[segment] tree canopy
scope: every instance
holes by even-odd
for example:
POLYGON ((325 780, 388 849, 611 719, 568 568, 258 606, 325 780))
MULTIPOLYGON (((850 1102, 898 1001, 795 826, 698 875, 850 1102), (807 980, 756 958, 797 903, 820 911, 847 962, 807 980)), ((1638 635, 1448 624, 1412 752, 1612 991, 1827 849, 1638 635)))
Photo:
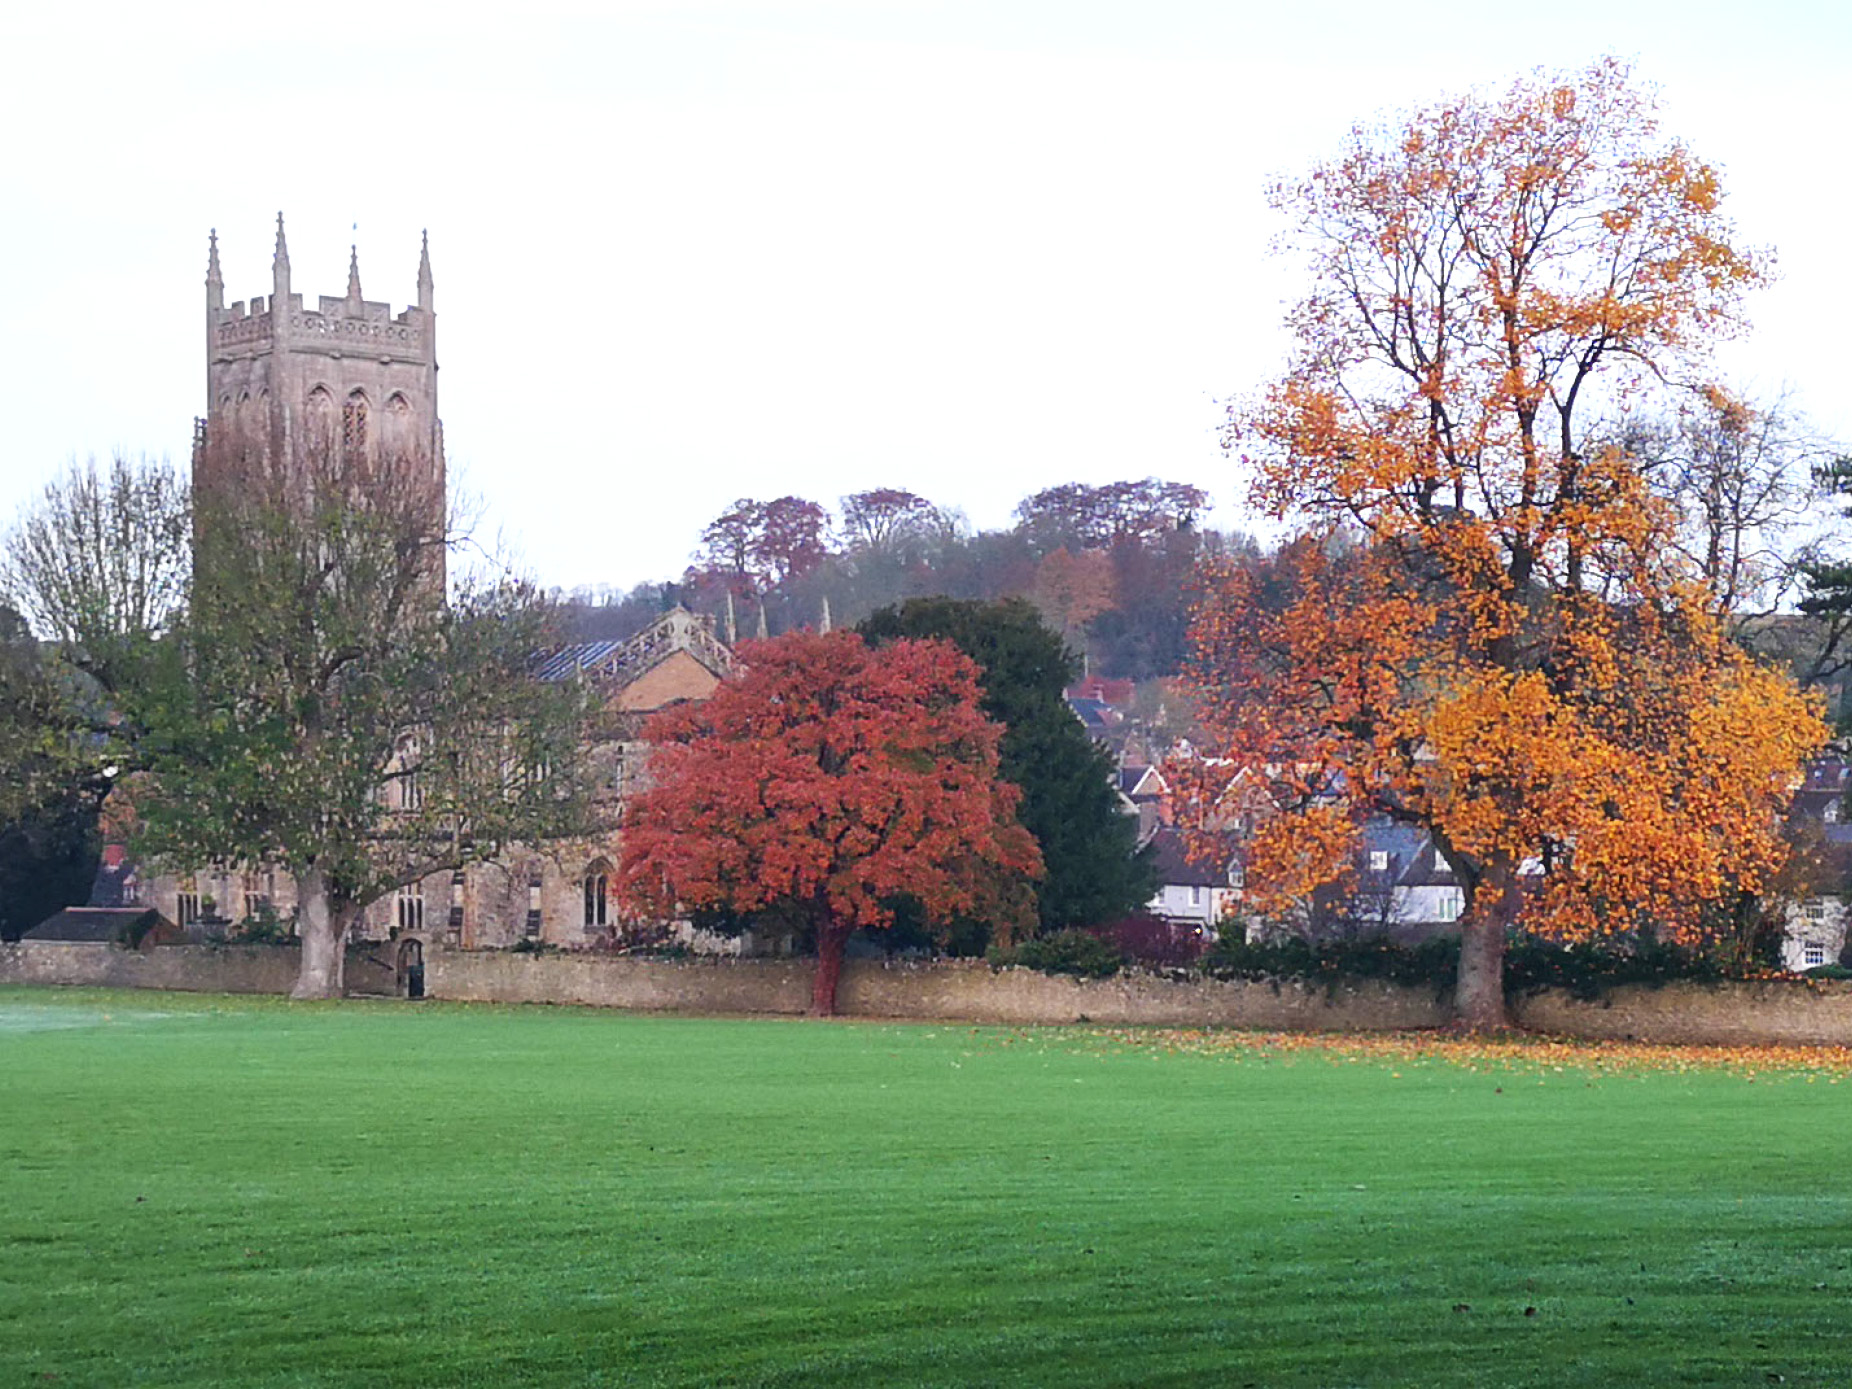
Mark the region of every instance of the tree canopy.
POLYGON ((1046 873, 1037 890, 1037 918, 1042 931, 1101 924, 1137 911, 1157 888, 1149 854, 1139 851, 1137 817, 1125 814, 1113 784, 1116 769, 1109 754, 1094 744, 1064 702, 1064 688, 1075 676, 1073 660, 1058 635, 1043 625, 1034 609, 1021 600, 987 602, 917 598, 871 615, 858 629, 876 645, 904 638, 943 638, 978 664, 984 714, 1002 726, 998 775, 1022 790, 1016 816, 1038 843, 1046 873))
POLYGON ((356 477, 341 461, 304 459, 286 488, 247 484, 236 494, 200 498, 192 600, 145 701, 152 746, 133 794, 138 844, 173 862, 274 863, 297 879, 303 957, 298 996, 339 994, 346 933, 365 906, 436 872, 494 856, 507 846, 575 832, 583 824, 580 687, 534 678, 534 657, 554 639, 550 608, 527 584, 506 578, 459 582, 446 602, 438 586, 447 523, 422 469, 398 468, 383 476, 356 477))
POLYGON ((743 668, 704 702, 673 707, 651 718, 642 735, 651 746, 646 786, 625 809, 620 880, 630 911, 659 918, 702 909, 771 916, 814 935, 819 956, 812 1003, 819 1014, 832 1014, 845 942, 856 928, 887 928, 903 904, 913 904, 932 922, 980 912, 1008 920, 1027 915, 1026 881, 1042 869, 1034 841, 1013 817, 1019 793, 997 776, 999 727, 982 716, 975 664, 944 642, 901 640, 873 650, 853 631, 821 635, 797 633, 741 646, 743 668))
POLYGON ((1824 735, 1816 714, 1786 678, 1758 665, 1729 640, 1711 593, 1680 553, 1677 510, 1656 496, 1617 424, 1665 384, 1701 382, 1710 344, 1739 326, 1741 294, 1762 279, 1762 257, 1734 246, 1715 170, 1657 131, 1650 102, 1622 65, 1606 60, 1575 76, 1525 78, 1498 95, 1448 101, 1381 132, 1357 130, 1339 157, 1273 190, 1309 264, 1312 288, 1288 320, 1297 345, 1284 376, 1231 418, 1230 441, 1251 465, 1253 501, 1302 527, 1284 585, 1232 568, 1209 583, 1194 631, 1193 679, 1216 760, 1195 764, 1206 819, 1232 783, 1270 803, 1249 849, 1248 882, 1260 906, 1339 874, 1362 815, 1383 814, 1429 831, 1466 893, 1458 1009, 1470 1026, 1501 1026, 1503 943, 1519 924, 1567 937, 1646 930, 1689 940, 1718 906, 1766 881, 1783 855, 1775 823, 1797 763, 1824 735))

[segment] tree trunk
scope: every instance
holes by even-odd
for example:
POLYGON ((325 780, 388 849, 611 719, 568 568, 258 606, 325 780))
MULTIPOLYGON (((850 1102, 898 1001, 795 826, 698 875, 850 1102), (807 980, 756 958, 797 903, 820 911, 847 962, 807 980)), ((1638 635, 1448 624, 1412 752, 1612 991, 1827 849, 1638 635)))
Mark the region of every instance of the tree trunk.
POLYGON ((1507 936, 1523 900, 1516 863, 1501 862, 1490 865, 1476 886, 1461 932, 1461 948, 1454 1008, 1459 1025, 1476 1032, 1504 1030, 1509 1026, 1503 986, 1503 968, 1507 936))
POLYGON ((822 1017, 834 1016, 837 990, 846 942, 853 928, 829 919, 819 927, 817 936, 818 962, 813 982, 813 1014, 822 1017))
POLYGON ((345 938, 352 913, 331 902, 326 876, 319 867, 312 867, 297 875, 298 897, 298 927, 301 940, 301 962, 297 981, 291 992, 292 999, 340 998, 344 991, 345 938))

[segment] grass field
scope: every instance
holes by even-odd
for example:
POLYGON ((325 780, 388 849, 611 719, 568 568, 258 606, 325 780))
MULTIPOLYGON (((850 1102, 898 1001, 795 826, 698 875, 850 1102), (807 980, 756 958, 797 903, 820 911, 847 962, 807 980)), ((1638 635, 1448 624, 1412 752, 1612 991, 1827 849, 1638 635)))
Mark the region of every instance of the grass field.
POLYGON ((1852 1380, 1852 1083, 1845 1054, 1726 1056, 1122 1033, 639 1017, 580 1011, 0 989, 0 1385, 1033 1384, 1138 1385, 1843 1385, 1852 1380))

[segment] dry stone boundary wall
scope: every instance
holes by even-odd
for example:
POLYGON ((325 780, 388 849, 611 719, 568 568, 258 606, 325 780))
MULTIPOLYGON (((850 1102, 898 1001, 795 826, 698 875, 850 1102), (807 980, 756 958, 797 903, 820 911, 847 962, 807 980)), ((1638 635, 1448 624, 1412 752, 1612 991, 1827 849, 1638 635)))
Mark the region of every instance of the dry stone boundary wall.
MULTIPOLYGON (((1287 1030, 1374 1031, 1445 1026, 1451 1010, 1432 990, 1367 981, 1331 990, 1291 983, 1178 981, 1138 973, 1086 981, 964 960, 910 963, 852 960, 845 964, 837 1001, 844 1016, 1021 1025, 1089 1022, 1119 1025, 1226 1026, 1287 1030)), ((426 996, 459 1001, 573 1004, 706 1015, 801 1015, 809 1008, 810 961, 712 958, 669 960, 622 956, 459 951, 425 948, 426 996)), ((1590 1003, 1554 991, 1518 1001, 1514 1021, 1530 1030, 1587 1038, 1687 1043, 1852 1045, 1852 981, 1624 987, 1590 1003)), ((29 942, 0 948, 0 983, 101 986, 241 993, 287 993, 298 970, 294 947, 175 946, 136 952, 105 945, 29 942)), ((388 945, 351 952, 347 969, 350 993, 391 993, 388 945)))

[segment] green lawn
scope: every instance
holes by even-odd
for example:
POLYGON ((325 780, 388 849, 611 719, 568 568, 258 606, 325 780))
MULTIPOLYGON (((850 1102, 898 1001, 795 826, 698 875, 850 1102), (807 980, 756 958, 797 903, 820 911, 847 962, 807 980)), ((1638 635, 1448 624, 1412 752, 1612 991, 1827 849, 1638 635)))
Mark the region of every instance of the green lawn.
POLYGON ((1484 1385, 1847 1384, 1852 1365, 1852 1081, 1742 1061, 1735 1070, 1608 1058, 1598 1073, 1552 1052, 1458 1063, 1427 1050, 1164 1047, 1142 1035, 885 1024, 667 1019, 586 1011, 0 989, 0 1385, 685 1384, 1484 1385))

